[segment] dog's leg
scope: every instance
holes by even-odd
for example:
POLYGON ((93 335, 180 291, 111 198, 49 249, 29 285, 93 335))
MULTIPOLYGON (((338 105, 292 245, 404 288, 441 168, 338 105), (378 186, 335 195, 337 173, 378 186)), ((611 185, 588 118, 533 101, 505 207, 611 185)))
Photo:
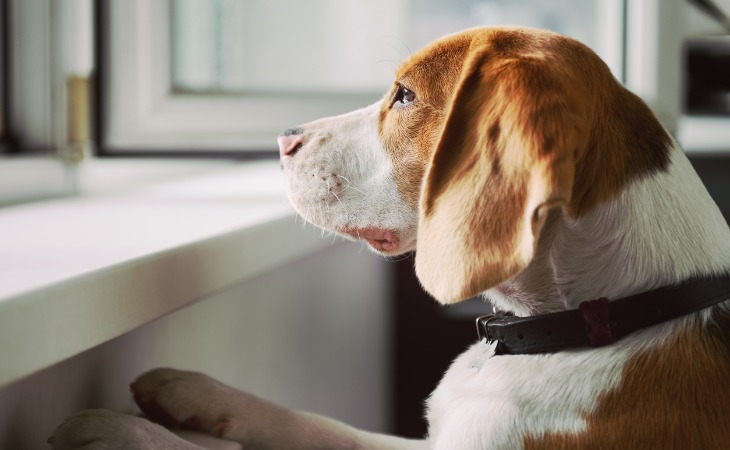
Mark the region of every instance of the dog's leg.
POLYGON ((180 438, 164 428, 145 419, 101 409, 95 410, 84 410, 69 417, 58 427, 48 441, 54 450, 92 449, 97 450, 139 450, 158 449, 181 450, 205 450, 200 447, 180 438))
POLYGON ((154 420, 171 427, 180 426, 209 433, 222 438, 242 443, 245 448, 300 449, 319 448, 345 449, 349 448, 366 449, 427 449, 426 442, 400 438, 361 431, 331 419, 305 412, 291 411, 225 385, 203 374, 169 369, 156 369, 139 377, 131 386, 135 400, 143 411, 154 420))

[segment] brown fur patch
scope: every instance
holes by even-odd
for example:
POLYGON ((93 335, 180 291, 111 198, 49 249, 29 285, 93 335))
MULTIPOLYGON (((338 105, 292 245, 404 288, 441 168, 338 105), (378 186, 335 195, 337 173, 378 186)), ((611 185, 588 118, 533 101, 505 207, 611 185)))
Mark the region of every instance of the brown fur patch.
POLYGON ((671 139, 646 105, 634 94, 615 83, 596 113, 595 123, 591 137, 581 159, 577 161, 576 170, 581 176, 576 178, 571 209, 575 216, 581 216, 600 203, 616 196, 631 182, 656 172, 666 170, 669 164, 669 150, 672 144, 671 139))
MULTIPOLYGON (((590 50, 577 42, 565 37, 531 30, 499 29, 476 29, 445 38, 422 50, 403 63, 396 74, 396 80, 417 94, 417 103, 413 108, 391 109, 389 101, 396 89, 396 84, 386 96, 381 109, 380 132, 386 147, 394 163, 395 181, 409 203, 415 205, 426 165, 434 151, 443 123, 451 108, 450 103, 458 88, 459 76, 467 58, 487 45, 491 50, 484 56, 484 64, 494 67, 509 59, 541 61, 554 65, 554 72, 558 79, 541 76, 528 77, 525 84, 530 87, 512 97, 508 95, 485 101, 518 103, 538 100, 555 91, 555 83, 561 83, 564 93, 578 97, 589 123, 585 132, 588 136, 581 148, 575 149, 578 155, 574 199, 571 209, 575 215, 582 215, 599 203, 616 196, 629 181, 667 168, 671 139, 642 101, 617 83, 604 63, 590 50)), ((540 123, 555 117, 565 117, 565 103, 555 102, 534 110, 531 116, 523 120, 538 129, 540 123)), ((471 123, 477 127, 489 127, 488 141, 496 141, 499 137, 501 124, 498 120, 491 124, 471 123)), ((555 150, 556 136, 543 136, 539 150, 546 154, 555 150)), ((485 74, 483 81, 488 82, 490 76, 500 76, 499 71, 485 74)))
MULTIPOLYGON (((395 183, 406 202, 415 207, 420 205, 423 220, 430 221, 439 203, 452 210, 436 220, 448 221, 430 230, 447 234, 435 240, 419 233, 419 253, 423 238, 437 242, 447 238, 463 241, 433 254, 455 251, 452 261, 463 259, 465 267, 452 269, 462 273, 467 284, 481 292, 524 268, 524 236, 517 235, 525 229, 519 222, 524 215, 529 192, 516 192, 529 186, 541 172, 548 196, 542 200, 556 206, 563 204, 567 213, 577 218, 621 193, 630 182, 668 167, 671 140, 646 105, 616 82, 606 65, 587 47, 562 35, 527 29, 475 29, 440 40, 403 63, 396 75, 398 80, 381 107, 380 134, 393 163, 395 183), (393 107, 390 99, 400 83, 416 94, 417 102, 407 107, 393 107)), ((457 295, 474 295, 471 289, 464 289, 457 295)), ((422 280, 428 289, 429 279, 422 280)))
POLYGON ((683 449, 692 450, 727 449, 730 442, 730 355, 727 332, 730 327, 730 320, 727 314, 720 314, 718 320, 704 329, 697 325, 679 334, 661 348, 645 352, 628 361, 624 369, 621 386, 601 396, 595 411, 587 418, 587 432, 577 435, 551 433, 525 439, 525 449, 533 450, 546 449, 554 450, 583 449, 619 450, 632 449, 683 449))
POLYGON ((395 182, 401 195, 408 204, 417 210, 421 184, 424 177, 426 167, 438 138, 448 105, 458 82, 461 68, 469 49, 474 33, 468 32, 446 38, 437 42, 415 54, 401 65, 396 74, 396 82, 386 96, 381 108, 380 121, 380 134, 393 163, 395 182), (390 100, 398 86, 398 82, 412 91, 418 96, 415 104, 407 108, 391 108, 390 100))
POLYGON ((418 247, 416 257, 418 274, 425 287, 439 300, 448 302, 474 295, 506 279, 527 265, 531 256, 532 229, 540 230, 540 219, 529 209, 558 201, 569 202, 572 183, 574 154, 582 139, 580 131, 585 129, 583 105, 567 91, 558 65, 547 64, 541 52, 528 52, 529 56, 501 54, 502 50, 530 39, 528 34, 494 48, 488 41, 471 52, 430 165, 422 192, 418 247), (559 150, 548 154, 542 150, 546 135, 559 150), (458 280, 440 280, 443 267, 458 280), (457 242, 445 246, 440 235, 457 242), (437 258, 443 266, 432 265, 429 258, 437 258), (436 243, 440 244, 440 249, 429 248, 436 243))

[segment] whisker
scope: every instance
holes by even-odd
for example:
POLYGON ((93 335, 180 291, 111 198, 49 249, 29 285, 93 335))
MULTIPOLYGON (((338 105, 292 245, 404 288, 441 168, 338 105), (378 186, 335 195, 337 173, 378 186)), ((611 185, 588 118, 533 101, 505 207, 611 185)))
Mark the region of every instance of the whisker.
POLYGON ((337 174, 334 175, 345 180, 347 184, 344 189, 351 189, 365 196, 367 196, 367 194, 361 190, 353 186, 349 179, 341 175, 337 174))
MULTIPOLYGON (((399 37, 395 35, 385 35, 381 37, 384 39, 391 39, 395 40, 402 45, 408 53, 408 57, 412 57, 412 52, 409 46, 405 42, 404 40, 399 37)), ((391 47, 398 52, 401 57, 401 61, 406 59, 403 54, 401 50, 396 45, 390 44, 391 47)))
POLYGON ((360 244, 358 251, 357 252, 358 255, 362 253, 366 247, 364 242, 360 242, 361 246, 360 244))
POLYGON ((386 63, 390 64, 390 65, 394 70, 394 71, 399 67, 400 63, 401 62, 393 59, 383 59, 376 62, 375 65, 386 63))
MULTIPOLYGON (((350 223, 351 219, 350 213, 345 204, 340 198, 337 194, 337 193, 330 189, 331 187, 329 183, 330 182, 327 182, 328 190, 337 200, 339 204, 342 208, 344 215, 344 222, 346 225, 350 223)), ((358 238, 360 237, 359 234, 359 230, 358 233, 358 238)))
MULTIPOLYGON (((345 205, 339 197, 334 191, 331 191, 331 194, 335 197, 342 208, 345 214, 345 221, 349 223, 350 216, 349 212, 346 207, 345 205)), ((328 187, 329 189, 329 185, 328 183, 328 187)))
POLYGON ((401 255, 391 256, 385 258, 389 262, 399 262, 404 261, 413 257, 413 252, 408 252, 408 253, 401 255))

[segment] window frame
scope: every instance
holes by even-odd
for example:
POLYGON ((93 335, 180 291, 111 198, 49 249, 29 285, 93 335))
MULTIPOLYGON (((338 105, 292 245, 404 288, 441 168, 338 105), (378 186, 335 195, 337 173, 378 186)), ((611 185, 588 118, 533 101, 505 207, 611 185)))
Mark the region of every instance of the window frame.
POLYGON ((664 127, 671 133, 676 135, 681 114, 681 92, 682 48, 683 30, 681 29, 683 9, 689 7, 680 0, 648 0, 634 1, 624 0, 625 15, 624 22, 625 29, 624 68, 624 85, 643 100, 652 110, 664 127))
POLYGON ((97 81, 95 130, 98 155, 103 156, 138 156, 169 157, 179 156, 257 158, 277 156, 275 138, 283 129, 325 116, 342 113, 366 106, 382 98, 382 93, 316 93, 282 94, 249 92, 238 94, 202 94, 174 90, 170 73, 173 64, 170 46, 171 1, 126 0, 122 2, 96 0, 97 81), (133 33, 123 26, 125 21, 137 25, 133 33))
MULTIPOLYGON (((172 1, 126 0, 122 2, 95 0, 97 4, 96 36, 97 46, 97 106, 96 140, 98 154, 105 156, 149 156, 258 157, 275 156, 275 136, 283 129, 322 117, 347 112, 370 104, 382 97, 382 93, 294 93, 284 94, 256 92, 204 94, 174 90, 170 74, 174 62, 171 49, 172 1)), ((620 0, 617 7, 603 1, 601 7, 613 11, 606 19, 623 27, 622 55, 611 54, 610 59, 627 87, 641 96, 652 108, 667 129, 675 134, 680 116, 680 87, 681 37, 675 28, 681 5, 680 0, 631 2, 620 0)))
POLYGON ((60 2, 49 0, 41 1, 1 0, 2 4, 3 108, 3 147, 0 151, 0 207, 70 195, 74 192, 73 171, 63 154, 62 143, 66 141, 65 112, 66 100, 60 61, 62 50, 63 29, 58 17, 60 2))

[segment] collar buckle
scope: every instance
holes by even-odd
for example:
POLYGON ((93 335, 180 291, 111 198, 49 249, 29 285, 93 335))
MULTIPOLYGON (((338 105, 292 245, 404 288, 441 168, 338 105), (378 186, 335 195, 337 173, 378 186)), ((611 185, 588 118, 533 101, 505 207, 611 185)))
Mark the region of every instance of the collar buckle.
POLYGON ((477 334, 479 341, 484 341, 487 343, 493 343, 496 339, 495 337, 490 335, 488 327, 489 323, 494 320, 502 317, 503 315, 498 312, 492 314, 484 315, 477 318, 476 321, 477 334))

